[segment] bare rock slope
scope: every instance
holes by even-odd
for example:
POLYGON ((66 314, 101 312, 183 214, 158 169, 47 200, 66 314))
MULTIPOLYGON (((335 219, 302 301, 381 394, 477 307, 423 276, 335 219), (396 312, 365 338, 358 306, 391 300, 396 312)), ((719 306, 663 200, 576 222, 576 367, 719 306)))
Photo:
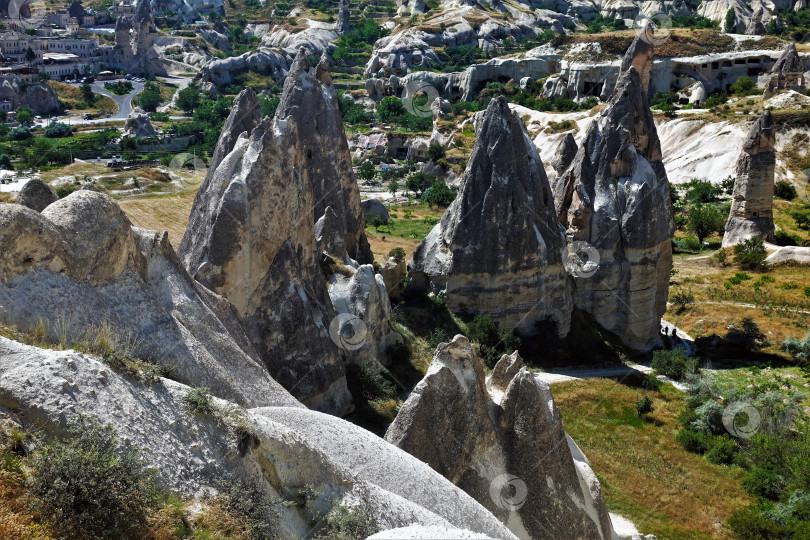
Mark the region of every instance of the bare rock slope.
POLYGON ((41 214, 20 205, 0 204, 0 313, 5 321, 24 328, 31 328, 44 323, 49 338, 70 343, 91 339, 100 331, 108 332, 113 341, 133 354, 171 369, 177 380, 190 385, 208 387, 217 395, 251 406, 279 404, 294 406, 297 402, 272 379, 255 354, 230 304, 192 280, 181 264, 165 234, 134 228, 115 202, 106 195, 86 190, 80 190, 46 207, 41 214))

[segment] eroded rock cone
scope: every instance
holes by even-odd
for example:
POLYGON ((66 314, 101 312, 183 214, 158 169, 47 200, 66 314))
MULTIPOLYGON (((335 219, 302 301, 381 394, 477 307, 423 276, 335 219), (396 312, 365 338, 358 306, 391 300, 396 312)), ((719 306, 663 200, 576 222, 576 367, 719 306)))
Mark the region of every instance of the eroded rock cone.
POLYGON ((636 349, 648 349, 659 342, 659 319, 666 310, 670 272, 672 265, 671 241, 674 231, 668 181, 662 160, 660 143, 639 72, 632 66, 618 78, 614 92, 599 119, 591 125, 572 165, 555 185, 555 203, 569 242, 565 265, 574 280, 574 306, 591 315, 599 324, 618 335, 626 345, 636 349))
POLYGON ((538 381, 524 368, 517 353, 502 358, 497 364, 488 391, 481 362, 466 337, 458 335, 449 343, 440 344, 426 375, 409 396, 385 436, 387 440, 423 461, 475 498, 522 538, 568 538, 611 539, 612 525, 595 478, 586 461, 572 454, 560 415, 547 384, 538 381))
POLYGON ((503 328, 516 328, 525 334, 535 333, 537 321, 551 319, 556 323, 559 334, 564 336, 570 327, 571 301, 566 275, 562 265, 561 252, 564 242, 554 211, 552 194, 539 154, 528 136, 522 120, 511 111, 503 97, 492 101, 480 120, 476 143, 461 183, 460 192, 437 225, 416 249, 409 269, 412 276, 411 286, 425 291, 444 292, 452 309, 488 314, 503 328))
POLYGON ((28 181, 22 188, 17 198, 17 203, 32 209, 38 212, 42 212, 47 206, 58 200, 57 194, 50 186, 40 179, 35 178, 28 181))
MULTIPOLYGON (((275 379, 309 407, 335 414, 343 414, 350 409, 351 399, 346 386, 345 372, 337 348, 327 332, 334 313, 316 255, 314 205, 307 149, 295 118, 263 119, 250 133, 244 132, 233 141, 233 133, 223 133, 217 146, 234 145, 206 180, 206 193, 199 194, 192 209, 192 219, 183 244, 183 257, 196 279, 230 300, 244 321, 252 343, 275 379)), ((253 121, 254 96, 248 94, 244 100, 249 126, 253 121)), ((241 129, 240 119, 227 123, 241 129)), ((232 117, 241 111, 238 106, 232 113, 232 117)))
POLYGON ((779 57, 771 70, 771 77, 766 88, 765 93, 766 98, 781 90, 787 89, 791 89, 804 94, 806 87, 804 80, 804 65, 797 51, 794 43, 791 43, 779 57))
POLYGON ((350 31, 350 11, 349 9, 348 0, 340 0, 339 6, 338 19, 336 25, 336 32, 340 35, 344 35, 350 31))
POLYGON ((339 108, 336 90, 331 84, 328 62, 324 56, 311 74, 307 58, 309 53, 303 49, 296 57, 285 81, 284 88, 276 114, 277 119, 291 118, 295 120, 305 157, 314 198, 314 220, 319 219, 330 205, 343 225, 346 246, 349 256, 361 263, 372 263, 373 256, 364 231, 365 221, 361 206, 359 189, 353 171, 351 157, 339 108))
POLYGON ((743 146, 742 151, 737 163, 736 176, 732 198, 732 204, 722 244, 723 247, 731 246, 753 237, 759 237, 766 241, 774 241, 773 205, 774 177, 776 160, 774 147, 776 134, 773 116, 769 111, 765 111, 753 125, 743 146))

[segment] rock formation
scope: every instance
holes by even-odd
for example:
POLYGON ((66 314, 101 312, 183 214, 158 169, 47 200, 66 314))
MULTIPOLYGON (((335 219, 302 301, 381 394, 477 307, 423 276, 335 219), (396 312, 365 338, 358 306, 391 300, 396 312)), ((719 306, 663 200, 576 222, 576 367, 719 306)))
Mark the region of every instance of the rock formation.
POLYGON ((348 0, 340 0, 337 21, 336 26, 336 30, 339 35, 344 35, 350 31, 350 12, 348 2, 348 0))
POLYGON ((646 350, 658 343, 659 321, 666 309, 670 271, 672 265, 671 240, 674 230, 667 176, 662 161, 660 144, 640 73, 632 66, 618 78, 615 90, 599 118, 591 124, 573 163, 555 185, 555 202, 561 223, 567 228, 569 269, 574 281, 574 305, 592 316, 603 327, 617 334, 629 347, 646 350))
POLYGON ((363 264, 373 262, 373 256, 365 234, 365 223, 358 186, 354 175, 352 161, 338 104, 336 91, 332 84, 326 55, 310 74, 306 50, 302 50, 296 58, 285 81, 284 88, 276 114, 277 118, 293 118, 298 126, 302 148, 306 155, 306 163, 314 197, 314 219, 319 219, 330 205, 343 225, 346 246, 349 256, 363 264))
POLYGON ((552 194, 538 151, 529 138, 522 120, 511 111, 503 97, 492 101, 480 119, 477 138, 457 197, 428 236, 418 247, 409 268, 414 288, 446 294, 448 306, 453 309, 488 314, 501 326, 530 334, 535 332, 537 322, 552 318, 561 336, 565 335, 570 327, 571 300, 561 256, 564 239, 554 211, 552 194))
POLYGON ((547 384, 538 381, 522 364, 519 355, 504 356, 498 364, 487 389, 482 363, 465 336, 456 336, 451 343, 440 344, 426 375, 412 392, 386 433, 385 439, 426 463, 468 493, 504 522, 516 534, 522 537, 611 539, 613 533, 609 515, 598 489, 592 490, 572 457, 562 420, 547 384))
POLYGON ((273 380, 258 360, 231 306, 224 300, 193 281, 182 267, 165 234, 134 228, 115 202, 106 195, 86 190, 79 190, 45 208, 41 214, 20 205, 0 205, 0 315, 7 321, 22 328, 33 328, 42 320, 50 339, 70 343, 89 340, 101 332, 128 353, 157 364, 172 372, 175 379, 189 385, 208 387, 218 395, 246 405, 294 404, 295 400, 273 380))
POLYGON ((732 204, 722 243, 723 247, 731 246, 753 237, 759 237, 766 241, 774 241, 773 204, 775 164, 776 160, 774 147, 776 138, 776 133, 773 116, 769 111, 765 111, 753 125, 746 140, 743 144, 742 151, 737 163, 736 175, 732 198, 732 204))
POLYGON ((0 101, 9 101, 12 110, 16 110, 24 106, 28 106, 34 115, 47 115, 63 111, 59 101, 58 96, 48 84, 44 83, 33 84, 25 86, 18 84, 19 81, 12 82, 6 78, 0 82, 0 101))
POLYGON ((565 134, 565 136, 560 142, 551 163, 552 167, 556 173, 558 178, 571 164, 576 156, 578 149, 576 142, 571 132, 565 134))
POLYGON ((771 69, 771 75, 765 90, 765 98, 768 98, 778 91, 785 89, 790 89, 801 93, 805 93, 804 68, 803 62, 799 56, 794 43, 791 43, 780 56, 771 69))
POLYGON ((34 178, 26 183, 22 188, 17 198, 17 203, 32 209, 40 213, 50 204, 58 200, 57 194, 50 186, 40 179, 34 178))
POLYGON ((407 266, 404 258, 399 261, 392 257, 389 258, 380 268, 380 272, 386 287, 390 299, 395 300, 399 298, 404 291, 404 280, 407 274, 407 266))
POLYGON ((643 89, 646 95, 649 95, 650 81, 650 74, 654 53, 654 26, 648 18, 642 29, 636 36, 623 57, 620 69, 620 73, 626 73, 632 65, 641 75, 643 89))
MULTIPOLYGON (((276 118, 265 118, 250 131, 258 116, 255 95, 245 89, 238 98, 215 149, 215 161, 221 155, 221 161, 212 168, 192 207, 192 217, 180 250, 184 264, 198 281, 227 298, 244 320, 251 342, 274 378, 308 406, 340 415, 349 409, 351 399, 346 386, 345 371, 336 346, 329 338, 328 329, 334 313, 316 255, 313 185, 308 142, 318 125, 301 125, 294 117, 277 114, 276 118)), ((308 102, 298 102, 302 108, 308 108, 308 102)))
POLYGON ((368 199, 361 202, 361 206, 364 216, 369 217, 377 217, 381 219, 383 223, 387 223, 390 217, 387 209, 381 201, 377 199, 368 199))
POLYGON ((130 113, 125 123, 123 137, 130 137, 147 138, 157 136, 157 132, 151 122, 149 115, 141 109, 136 107, 130 113))
POLYGON ((0 403, 5 411, 16 411, 23 426, 59 436, 78 412, 115 429, 122 441, 143 449, 148 465, 156 470, 160 486, 187 497, 222 486, 220 482, 236 479, 279 502, 274 507, 278 512, 277 534, 282 538, 304 538, 316 535, 311 526, 334 506, 364 505, 381 530, 420 527, 443 532, 442 537, 480 537, 508 540, 517 540, 511 532, 480 504, 422 462, 367 431, 338 418, 307 409, 295 404, 244 409, 231 402, 212 397, 216 412, 213 416, 191 413, 183 401, 192 388, 169 379, 148 383, 125 377, 98 360, 73 351, 47 351, 0 338, 0 403), (306 485, 315 495, 306 505, 300 505, 300 493, 306 485), (249 438, 240 437, 233 425, 233 418, 243 418, 242 431, 248 430, 249 438))
POLYGON ((753 12, 749 21, 748 22, 744 32, 747 35, 764 35, 766 30, 763 20, 764 11, 761 5, 753 12))

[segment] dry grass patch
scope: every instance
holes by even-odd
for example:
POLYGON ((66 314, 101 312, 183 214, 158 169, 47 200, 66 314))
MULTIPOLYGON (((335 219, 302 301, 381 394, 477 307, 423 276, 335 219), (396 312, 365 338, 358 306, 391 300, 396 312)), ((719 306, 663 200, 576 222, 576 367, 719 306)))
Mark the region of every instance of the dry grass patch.
POLYGON ((154 197, 132 199, 119 202, 120 207, 135 226, 151 230, 161 231, 165 230, 169 232, 169 238, 173 246, 178 247, 187 227, 190 213, 197 190, 193 189, 176 194, 154 197))
POLYGON ((685 405, 682 394, 666 384, 660 392, 646 392, 652 398, 654 411, 646 421, 635 417, 634 404, 645 392, 608 379, 589 379, 553 385, 553 394, 564 418, 566 429, 587 456, 602 485, 603 494, 609 510, 632 520, 641 532, 655 535, 661 540, 680 538, 731 538, 730 533, 721 525, 734 510, 749 503, 750 499, 739 486, 743 474, 739 468, 709 464, 700 456, 685 451, 674 439, 674 434, 680 427, 677 417, 685 405))
POLYGON ((52 88, 61 102, 73 113, 77 113, 104 111, 117 112, 118 107, 114 100, 106 96, 96 93, 96 98, 92 106, 88 107, 84 99, 80 88, 78 87, 56 81, 48 81, 48 85, 52 88))

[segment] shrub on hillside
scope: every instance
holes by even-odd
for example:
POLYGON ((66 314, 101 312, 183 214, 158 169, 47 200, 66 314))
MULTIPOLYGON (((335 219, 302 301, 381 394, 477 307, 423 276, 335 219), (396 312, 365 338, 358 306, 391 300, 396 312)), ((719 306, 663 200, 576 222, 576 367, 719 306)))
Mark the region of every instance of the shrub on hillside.
POLYGON ((775 194, 776 196, 785 200, 794 200, 797 196, 797 191, 795 187, 789 182, 783 180, 776 183, 775 190, 775 194))
POLYGON ((341 504, 333 507, 324 519, 324 525, 319 534, 318 539, 341 540, 353 540, 370 536, 379 532, 381 528, 368 507, 364 506, 355 506, 349 507, 341 504))
POLYGON ((674 380, 683 380, 688 374, 696 373, 698 364, 696 360, 687 356, 681 348, 670 350, 658 350, 654 352, 651 367, 658 373, 674 380))
POLYGON ((156 492, 153 481, 154 472, 146 467, 137 448, 120 448, 115 430, 110 425, 104 426, 84 416, 79 416, 67 429, 69 438, 50 442, 33 459, 34 474, 31 481, 31 492, 36 497, 35 509, 41 512, 52 529, 69 538, 140 538, 145 526, 147 510, 155 503, 156 492))
POLYGON ((803 340, 791 337, 783 341, 781 345, 781 349, 791 355, 796 359, 803 362, 810 360, 810 333, 808 333, 803 340))
POLYGON ((759 267, 764 261, 767 256, 767 252, 762 239, 758 237, 754 237, 746 240, 738 244, 734 247, 735 263, 743 268, 752 269, 759 267))
POLYGON ((44 131, 44 135, 49 138, 61 138, 69 136, 73 132, 70 126, 64 123, 60 122, 55 122, 50 124, 46 127, 44 131))

